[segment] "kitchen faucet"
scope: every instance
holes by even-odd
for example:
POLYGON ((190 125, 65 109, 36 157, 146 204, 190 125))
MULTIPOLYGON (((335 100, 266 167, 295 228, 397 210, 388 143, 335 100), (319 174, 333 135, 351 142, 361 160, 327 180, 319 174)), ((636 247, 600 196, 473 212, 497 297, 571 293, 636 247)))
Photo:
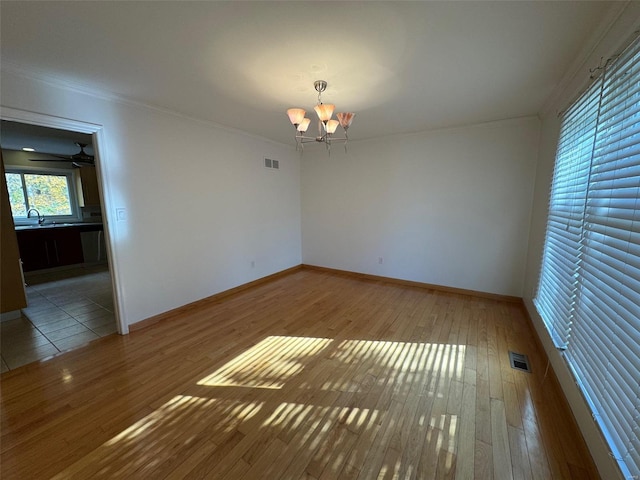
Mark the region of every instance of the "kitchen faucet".
POLYGON ((32 211, 36 213, 38 217, 38 223, 39 225, 43 225, 45 221, 45 219, 44 215, 41 215, 39 211, 35 208, 30 208, 27 213, 27 218, 31 218, 31 213, 32 211))

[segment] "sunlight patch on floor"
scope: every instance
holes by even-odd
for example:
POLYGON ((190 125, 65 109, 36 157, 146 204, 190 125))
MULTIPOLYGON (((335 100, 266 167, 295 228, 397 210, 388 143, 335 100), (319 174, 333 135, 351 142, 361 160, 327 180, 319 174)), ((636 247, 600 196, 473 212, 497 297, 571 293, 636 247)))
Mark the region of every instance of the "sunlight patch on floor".
MULTIPOLYGON (((464 374, 465 345, 460 345, 383 341, 353 340, 335 340, 323 338, 270 336, 233 359, 210 375, 200 380, 197 385, 214 387, 227 386, 272 389, 282 389, 289 381, 306 369, 311 373, 296 384, 300 388, 318 388, 322 390, 346 391, 360 388, 359 381, 363 379, 356 373, 355 377, 343 375, 356 361, 363 366, 362 373, 375 372, 378 380, 390 376, 401 378, 423 375, 425 370, 436 371, 446 379, 462 381, 464 374), (325 369, 329 368, 332 373, 328 378, 313 374, 315 367, 325 369)), ((430 393, 435 394, 433 385, 430 393)))
MULTIPOLYGON (((326 471, 336 473, 368 451, 368 445, 361 446, 359 451, 350 451, 353 440, 367 432, 372 432, 371 441, 378 432, 393 442, 380 472, 383 476, 400 474, 400 468, 414 470, 418 464, 402 462, 402 450, 397 444, 407 426, 398 423, 397 408, 411 409, 414 424, 419 426, 428 449, 445 454, 441 466, 448 471, 454 467, 458 432, 458 416, 446 411, 446 398, 452 381, 463 381, 466 346, 431 343, 357 340, 335 340, 323 338, 270 336, 193 385, 192 389, 175 396, 124 430, 62 473, 70 478, 81 478, 95 474, 116 476, 128 473, 153 474, 166 461, 172 461, 171 452, 178 446, 184 449, 216 449, 216 439, 239 435, 244 438, 280 439, 283 449, 294 437, 303 443, 301 448, 313 454, 317 464, 326 453, 326 471), (440 401, 440 410, 422 412, 418 405, 440 401)), ((249 449, 251 462, 262 456, 263 449, 249 449)))
POLYGON ((199 381, 197 385, 214 386, 237 386, 257 388, 276 389, 282 388, 287 379, 297 374, 304 368, 305 360, 315 355, 331 342, 330 339, 299 337, 270 336, 235 358, 212 374, 199 381))

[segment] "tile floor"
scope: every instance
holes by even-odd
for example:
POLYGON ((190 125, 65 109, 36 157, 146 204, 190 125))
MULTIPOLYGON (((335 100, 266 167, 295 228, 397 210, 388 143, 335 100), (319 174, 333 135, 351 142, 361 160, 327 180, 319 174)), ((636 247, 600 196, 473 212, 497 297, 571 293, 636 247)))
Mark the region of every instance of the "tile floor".
POLYGON ((101 265, 26 276, 28 307, 22 310, 22 318, 0 322, 0 345, 1 371, 4 372, 18 367, 85 344, 90 341, 116 332, 110 273, 106 265, 101 265))

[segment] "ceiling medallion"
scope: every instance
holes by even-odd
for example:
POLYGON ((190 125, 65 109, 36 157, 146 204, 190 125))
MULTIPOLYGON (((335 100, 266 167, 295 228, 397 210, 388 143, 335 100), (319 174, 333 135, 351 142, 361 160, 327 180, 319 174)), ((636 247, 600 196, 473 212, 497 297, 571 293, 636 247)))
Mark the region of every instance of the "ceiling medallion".
POLYGON ((331 118, 336 105, 322 103, 321 94, 326 90, 327 82, 323 80, 318 80, 314 82, 314 87, 318 94, 318 101, 314 109, 318 117, 318 136, 314 137, 304 135, 308 128, 311 120, 305 117, 306 111, 300 108, 291 108, 286 111, 292 124, 296 130, 296 150, 302 150, 305 143, 315 142, 320 143, 324 143, 330 154, 330 147, 333 142, 344 142, 346 152, 346 146, 348 139, 347 131, 352 122, 355 113, 336 113, 337 120, 331 118), (344 130, 344 137, 333 137, 339 124, 344 130))

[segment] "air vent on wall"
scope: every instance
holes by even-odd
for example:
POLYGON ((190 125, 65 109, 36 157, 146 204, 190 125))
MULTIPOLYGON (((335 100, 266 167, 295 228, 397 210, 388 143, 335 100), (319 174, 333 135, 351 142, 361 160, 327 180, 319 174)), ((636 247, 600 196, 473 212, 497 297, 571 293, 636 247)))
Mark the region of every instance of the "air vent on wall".
POLYGON ((531 371, 528 358, 526 355, 513 352, 509 351, 510 364, 512 368, 530 373, 531 371))
POLYGON ((279 169, 279 160, 270 159, 268 158, 264 158, 264 165, 266 168, 275 169, 279 169))

